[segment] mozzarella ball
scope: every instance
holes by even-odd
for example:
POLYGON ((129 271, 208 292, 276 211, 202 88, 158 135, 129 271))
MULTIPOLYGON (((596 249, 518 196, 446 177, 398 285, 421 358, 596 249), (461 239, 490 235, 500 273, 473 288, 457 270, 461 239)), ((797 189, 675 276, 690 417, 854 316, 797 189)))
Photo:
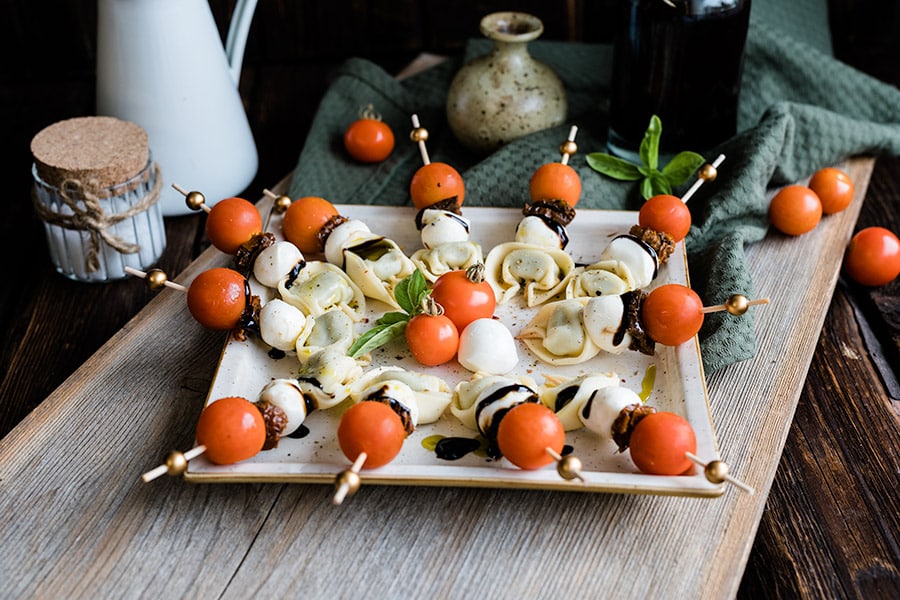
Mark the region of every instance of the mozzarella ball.
POLYGON ((279 282, 288 276, 298 263, 304 260, 303 254, 293 243, 286 241, 279 241, 260 252, 254 263, 253 274, 260 283, 267 287, 276 288, 279 282))
POLYGON ((442 244, 456 242, 469 241, 469 220, 452 212, 436 209, 424 209, 421 220, 422 227, 420 232, 422 243, 425 248, 433 248, 442 244))
POLYGON ((558 233, 550 227, 547 224, 541 217, 530 215, 523 218, 519 223, 516 229, 515 236, 515 241, 549 248, 561 249, 564 245, 558 233))
POLYGON ((290 351, 295 349, 297 340, 304 328, 306 321, 305 315, 297 308, 280 299, 272 299, 261 308, 259 316, 260 334, 264 342, 277 349, 284 351, 290 351))
POLYGON ((350 219, 339 225, 328 235, 325 245, 325 255, 328 262, 342 268, 344 263, 343 254, 343 249, 359 243, 371 237, 371 232, 368 226, 360 220, 354 219, 350 219))
POLYGON ((296 431, 306 418, 308 408, 306 400, 295 379, 275 379, 264 386, 260 393, 259 400, 268 402, 282 409, 286 415, 287 423, 281 435, 286 436, 296 431))
POLYGON ((612 426, 622 409, 633 404, 641 404, 641 398, 630 389, 619 386, 610 386, 597 389, 578 413, 584 426, 592 431, 608 438, 612 437, 612 426))
POLYGON ((481 318, 473 321, 465 328, 460 336, 460 343, 457 357, 460 364, 465 368, 473 372, 479 372, 492 375, 500 375, 511 371, 516 365, 518 361, 518 354, 515 341, 510 331, 502 322, 489 318, 481 318))

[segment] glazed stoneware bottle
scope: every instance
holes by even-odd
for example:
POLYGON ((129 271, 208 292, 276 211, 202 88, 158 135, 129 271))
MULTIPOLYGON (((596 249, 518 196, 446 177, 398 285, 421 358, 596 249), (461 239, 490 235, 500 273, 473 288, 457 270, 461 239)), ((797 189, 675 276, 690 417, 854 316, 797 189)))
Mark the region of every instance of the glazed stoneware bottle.
POLYGON ((450 128, 459 141, 470 150, 479 154, 487 154, 524 135, 563 123, 566 119, 567 105, 565 90, 558 76, 550 67, 532 57, 528 50, 528 43, 538 38, 543 32, 543 23, 536 16, 517 12, 500 12, 486 15, 480 22, 481 33, 495 43, 490 53, 473 59, 460 69, 451 83, 447 100, 447 117, 450 128))

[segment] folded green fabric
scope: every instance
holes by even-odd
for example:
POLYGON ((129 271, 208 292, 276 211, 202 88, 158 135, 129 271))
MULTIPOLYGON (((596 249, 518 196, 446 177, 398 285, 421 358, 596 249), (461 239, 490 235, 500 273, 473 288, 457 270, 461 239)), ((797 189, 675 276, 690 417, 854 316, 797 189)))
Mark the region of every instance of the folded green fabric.
MULTIPOLYGON (((806 19, 804 11, 824 10, 821 0, 782 3, 777 0, 754 0, 746 50, 739 113, 739 134, 718 148, 696 149, 710 160, 722 152, 727 157, 715 182, 702 186, 690 203, 694 224, 686 241, 692 284, 707 305, 722 303, 732 293, 755 295, 743 252, 746 245, 763 238, 768 227, 766 188, 799 180, 820 168, 859 154, 900 154, 900 92, 831 58, 824 12, 806 19), (806 29, 805 39, 785 32, 782 28, 795 23, 806 29)), ((580 150, 568 163, 579 172, 584 186, 579 208, 636 210, 642 201, 635 183, 614 181, 589 169, 583 155, 606 149, 607 112, 612 52, 611 46, 540 41, 530 43, 531 54, 554 68, 566 86, 570 115, 565 125, 527 135, 483 159, 469 154, 452 136, 446 124, 444 104, 451 79, 463 62, 490 49, 488 40, 472 40, 465 53, 401 82, 367 60, 349 59, 323 99, 293 175, 290 196, 319 195, 339 204, 409 205, 408 181, 422 162, 416 145, 407 140, 414 112, 429 131, 428 150, 432 160, 450 163, 462 173, 466 186, 466 204, 521 208, 528 198, 528 180, 539 165, 559 159, 558 148, 573 123, 579 126, 577 142, 580 150), (391 157, 377 165, 359 165, 347 159, 340 142, 344 128, 370 102, 397 134, 397 145, 391 157)), ((706 373, 754 356, 753 309, 739 319, 722 312, 708 315, 700 336, 706 373)))

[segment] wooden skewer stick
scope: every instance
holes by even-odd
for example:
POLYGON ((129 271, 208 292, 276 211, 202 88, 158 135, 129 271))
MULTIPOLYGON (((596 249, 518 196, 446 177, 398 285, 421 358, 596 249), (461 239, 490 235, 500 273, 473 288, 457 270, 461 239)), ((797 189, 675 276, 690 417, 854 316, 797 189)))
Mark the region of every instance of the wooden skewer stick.
POLYGON ((702 314, 706 314, 715 312, 726 311, 733 315, 738 316, 743 315, 751 306, 768 304, 770 302, 768 298, 752 300, 747 299, 746 296, 739 294, 733 294, 728 298, 724 304, 700 308, 702 314))
POLYGON ((704 182, 715 180, 717 173, 717 169, 725 159, 725 155, 721 154, 710 164, 704 165, 698 172, 698 178, 689 189, 682 197, 682 201, 686 203, 690 198, 700 187, 704 182))
POLYGON ((188 191, 186 190, 176 183, 172 183, 171 185, 173 189, 185 196, 186 204, 191 210, 202 210, 208 213, 212 210, 205 202, 205 198, 201 192, 197 191, 188 191))
POLYGON ((561 158, 561 162, 564 166, 568 163, 570 156, 577 152, 577 144, 575 143, 575 139, 578 129, 576 125, 571 126, 567 140, 560 146, 561 158))
POLYGON ((412 114, 411 119, 414 128, 410 135, 411 140, 417 143, 418 145, 422 160, 424 165, 430 164, 430 160, 425 143, 428 138, 428 130, 421 126, 417 114, 412 114))
POLYGON ((167 458, 165 463, 143 474, 141 478, 145 483, 153 480, 165 474, 168 474, 173 476, 182 474, 186 471, 188 462, 206 451, 206 446, 199 445, 183 453, 178 451, 173 451, 167 458))
POLYGON ((268 231, 271 218, 274 214, 283 214, 292 203, 290 196, 286 195, 277 195, 273 192, 267 189, 263 189, 263 192, 266 197, 272 200, 272 204, 267 214, 263 228, 263 231, 268 231))
POLYGON ((159 289, 164 286, 183 292, 187 292, 188 288, 180 284, 169 281, 165 273, 159 269, 151 269, 147 273, 129 266, 124 267, 126 273, 145 279, 149 288, 154 290, 159 289))
POLYGON ((557 472, 562 478, 570 481, 576 479, 584 483, 585 479, 581 473, 583 466, 581 460, 571 454, 564 457, 550 447, 546 447, 545 450, 553 459, 557 461, 557 472))
POLYGON ((361 452, 350 468, 338 474, 335 481, 337 488, 336 492, 333 498, 333 505, 341 505, 346 496, 354 494, 359 488, 361 483, 361 479, 359 473, 367 457, 366 452, 361 452))
POLYGON ((728 482, 738 487, 738 488, 751 495, 755 495, 755 489, 747 484, 734 477, 729 474, 729 466, 721 460, 714 460, 708 463, 704 463, 699 457, 690 452, 686 452, 685 455, 688 459, 704 469, 704 474, 711 483, 718 484, 728 482))

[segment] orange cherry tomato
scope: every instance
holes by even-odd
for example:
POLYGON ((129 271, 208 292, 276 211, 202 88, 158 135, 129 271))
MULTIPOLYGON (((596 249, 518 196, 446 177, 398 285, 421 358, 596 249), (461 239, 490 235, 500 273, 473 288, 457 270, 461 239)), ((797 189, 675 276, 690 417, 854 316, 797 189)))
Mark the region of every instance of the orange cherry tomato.
POLYGON ((459 345, 459 333, 453 322, 444 314, 432 314, 421 313, 412 317, 407 324, 405 331, 405 335, 408 347, 415 358, 420 364, 427 366, 434 366, 443 364, 453 359, 456 355, 459 345))
POLYGON ((406 436, 406 431, 399 416, 386 404, 375 401, 362 401, 349 408, 341 418, 337 432, 340 447, 345 456, 351 461, 355 461, 363 451, 368 455, 362 468, 376 468, 387 464, 394 459, 401 449, 406 436))
POLYGON ((508 411, 500 422, 497 433, 497 445, 502 455, 519 468, 529 470, 537 469, 553 462, 554 458, 545 450, 549 448, 558 454, 562 452, 565 440, 565 431, 559 419, 553 411, 541 403, 530 402, 517 405, 508 411))
POLYGON ((529 187, 531 201, 563 199, 569 206, 574 207, 578 203, 582 190, 582 185, 579 175, 571 166, 557 162, 551 162, 543 165, 536 170, 531 177, 529 187))
POLYGON ((679 415, 669 412, 658 412, 649 415, 640 420, 632 433, 629 444, 629 449, 632 460, 640 471, 648 474, 663 475, 679 475, 685 473, 692 467, 692 463, 686 456, 687 452, 696 453, 697 445, 695 433, 689 422, 679 415))
POLYGON ((847 208, 854 197, 854 184, 848 175, 837 168, 827 167, 814 173, 809 182, 809 188, 813 190, 819 198, 822 204, 822 209, 825 214, 834 214, 847 208))
POLYGON ((769 207, 769 220, 774 227, 783 233, 793 236, 801 235, 810 231, 820 222, 823 210, 821 201, 814 191, 807 187, 799 185, 790 185, 780 190, 773 198, 769 207))
POLYGON ((641 310, 641 323, 649 336, 656 341, 665 345, 676 346, 692 338, 699 330, 703 323, 702 302, 698 295, 691 288, 678 284, 667 284, 655 289, 644 300, 641 310))
POLYGON ((463 179, 456 169, 446 163, 438 162, 432 162, 419 168, 412 177, 410 184, 410 194, 414 205, 418 210, 455 196, 460 207, 463 203, 465 192, 463 179))
POLYGON ((486 280, 471 280, 466 270, 459 270, 446 273, 438 277, 432 288, 431 295, 434 300, 443 307, 444 313, 455 325, 458 331, 462 332, 470 322, 480 318, 492 318, 496 307, 496 297, 492 288, 486 280))
POLYGON ((690 212, 685 202, 676 196, 665 194, 661 194, 652 197, 643 204, 639 211, 639 226, 649 229, 669 234, 677 242, 683 240, 689 232, 692 220, 690 212))
POLYGON ((391 153, 395 144, 394 135, 390 127, 379 119, 371 118, 362 118, 353 122, 346 130, 343 138, 345 149, 355 160, 365 163, 376 163, 385 160, 391 153))
POLYGON ((240 397, 225 397, 212 402, 201 412, 196 429, 197 443, 206 446, 205 456, 215 464, 232 464, 251 457, 260 452, 266 439, 266 429, 264 420, 260 411, 252 402, 240 397))
POLYGON ((323 249, 317 237, 317 233, 327 221, 338 214, 337 209, 327 200, 321 197, 307 196, 293 201, 283 215, 282 228, 285 238, 296 246, 304 253, 321 253, 323 249))
POLYGON ((844 271, 851 279, 865 286, 876 287, 888 284, 900 275, 900 240, 894 233, 887 229, 879 227, 868 227, 857 232, 850 241, 844 260, 844 271))
POLYGON ((254 205, 245 199, 234 197, 224 199, 213 205, 207 216, 205 228, 207 236, 215 247, 227 254, 234 255, 240 246, 262 231, 262 218, 254 205))
POLYGON ((187 304, 192 316, 205 327, 216 330, 228 330, 236 328, 239 324, 241 316, 246 306, 246 279, 239 273, 229 268, 213 268, 199 274, 189 286, 187 294, 187 304))

